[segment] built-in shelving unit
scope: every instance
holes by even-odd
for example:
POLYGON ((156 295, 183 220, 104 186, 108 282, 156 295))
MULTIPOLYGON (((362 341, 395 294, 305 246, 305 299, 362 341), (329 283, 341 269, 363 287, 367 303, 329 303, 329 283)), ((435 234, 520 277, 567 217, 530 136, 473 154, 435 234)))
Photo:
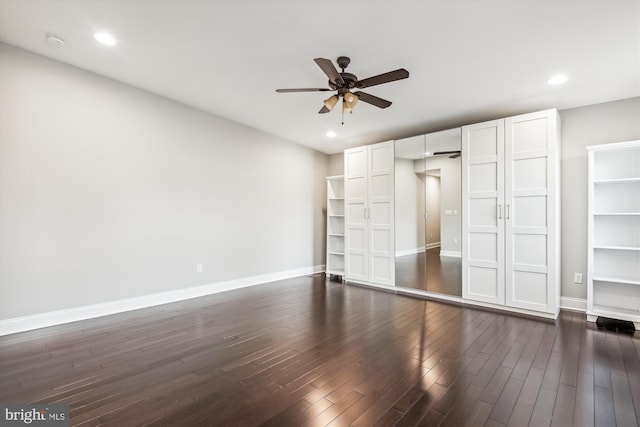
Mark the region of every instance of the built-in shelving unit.
POLYGON ((344 278, 345 264, 345 228, 344 175, 327 177, 327 239, 326 272, 327 276, 338 276, 342 279, 344 278))
POLYGON ((640 141, 625 142, 588 147, 589 165, 588 272, 587 315, 589 321, 594 321, 600 316, 635 322, 635 329, 640 329, 640 141))

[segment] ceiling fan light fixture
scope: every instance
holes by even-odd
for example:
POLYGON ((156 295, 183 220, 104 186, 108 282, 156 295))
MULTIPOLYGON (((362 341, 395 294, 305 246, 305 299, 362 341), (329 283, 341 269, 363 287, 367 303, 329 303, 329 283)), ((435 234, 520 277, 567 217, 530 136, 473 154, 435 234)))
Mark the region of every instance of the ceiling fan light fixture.
POLYGON ((324 100, 324 105, 331 111, 334 107, 336 104, 338 100, 338 96, 334 95, 324 100))
POLYGON ((345 100, 343 102, 343 112, 348 113, 352 113, 353 109, 353 106, 345 100))
POLYGON ((344 100, 347 105, 350 109, 353 109, 358 102, 359 100, 358 96, 352 93, 348 92, 344 95, 344 100))

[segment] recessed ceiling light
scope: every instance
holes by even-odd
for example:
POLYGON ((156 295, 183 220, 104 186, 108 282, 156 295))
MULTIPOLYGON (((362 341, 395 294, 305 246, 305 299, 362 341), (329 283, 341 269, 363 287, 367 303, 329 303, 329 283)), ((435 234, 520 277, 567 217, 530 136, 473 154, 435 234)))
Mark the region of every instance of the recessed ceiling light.
POLYGON ((425 152, 425 157, 431 156, 433 154, 430 152, 425 152))
POLYGON ((549 79, 548 84, 553 85, 559 85, 565 83, 568 79, 567 75, 561 74, 557 74, 559 75, 555 75, 549 79))
POLYGON ((99 32, 94 34, 94 38, 99 42, 105 45, 112 46, 116 45, 116 41, 114 37, 109 34, 101 32, 99 32))
POLYGON ((326 136, 329 138, 335 138, 337 135, 335 131, 327 131, 326 136))

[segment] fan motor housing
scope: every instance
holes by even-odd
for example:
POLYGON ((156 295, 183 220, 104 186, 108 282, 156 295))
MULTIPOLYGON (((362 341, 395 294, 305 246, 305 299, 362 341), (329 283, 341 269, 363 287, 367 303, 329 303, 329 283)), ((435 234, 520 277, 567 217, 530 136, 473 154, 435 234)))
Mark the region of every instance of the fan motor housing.
POLYGON ((339 74, 342 78, 345 84, 343 85, 338 85, 330 81, 328 82, 329 86, 330 87, 335 90, 340 89, 338 88, 351 89, 355 87, 358 80, 357 81, 357 76, 351 73, 343 72, 339 74))

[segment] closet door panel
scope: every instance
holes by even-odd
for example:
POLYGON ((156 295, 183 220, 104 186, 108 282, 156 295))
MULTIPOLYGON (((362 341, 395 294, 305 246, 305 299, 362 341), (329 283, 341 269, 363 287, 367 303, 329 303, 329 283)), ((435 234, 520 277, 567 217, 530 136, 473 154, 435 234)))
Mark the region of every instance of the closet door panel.
POLYGON ((345 151, 344 157, 345 169, 345 255, 345 275, 347 279, 366 280, 368 269, 368 246, 367 205, 368 183, 366 174, 368 165, 367 147, 359 147, 345 151))
POLYGON ((370 200, 368 213, 370 250, 369 267, 369 281, 373 283, 391 285, 395 284, 394 202, 394 141, 390 141, 369 146, 369 162, 368 166, 369 180, 369 190, 370 200))
POLYGON ((511 280, 518 283, 520 285, 513 289, 514 293, 513 298, 514 301, 526 301, 530 304, 546 305, 547 297, 547 277, 546 273, 543 274, 526 271, 513 270, 511 273, 511 280))
POLYGON ((495 267, 491 266, 485 268, 477 265, 469 266, 468 273, 469 280, 473 283, 473 287, 471 289, 473 297, 471 299, 480 301, 493 302, 499 292, 498 286, 501 281, 499 280, 500 272, 495 267))
POLYGON ((513 237, 514 246, 513 255, 514 264, 528 265, 533 266, 546 266, 547 258, 547 239, 546 235, 525 234, 523 233, 513 237))
POLYGON ((520 196, 512 198, 512 204, 509 209, 509 214, 511 223, 509 229, 515 230, 516 234, 523 232, 527 228, 534 229, 543 234, 547 235, 547 212, 548 208, 547 203, 547 197, 543 195, 537 196, 520 196))
POLYGON ((393 180, 394 162, 394 148, 393 141, 386 142, 375 144, 368 146, 370 150, 369 152, 370 158, 369 169, 371 176, 386 175, 391 174, 393 180))
POLYGON ((347 280, 351 280, 378 284, 393 285, 395 281, 394 202, 394 150, 393 141, 345 150, 345 275, 347 280))
POLYGON ((504 120, 498 120, 462 127, 462 185, 463 235, 467 244, 463 249, 463 297, 467 299, 504 305, 504 282, 503 263, 504 251, 503 202, 504 120))
POLYGON ((505 236, 506 304, 514 307, 548 312, 553 305, 550 290, 550 278, 548 274, 553 263, 553 244, 549 221, 555 217, 553 199, 555 183, 553 155, 555 154, 555 113, 545 111, 505 119, 505 219, 505 236))
POLYGON ((542 157, 537 157, 522 159, 517 159, 513 160, 513 186, 514 190, 523 190, 533 188, 547 188, 547 161, 546 156, 542 157))
POLYGON ((494 192, 498 186, 497 181, 498 177, 498 173, 496 169, 498 162, 492 159, 489 163, 476 163, 469 171, 469 193, 476 193, 485 191, 494 192))
POLYGON ((478 261, 490 262, 495 264, 494 268, 497 268, 498 256, 499 249, 498 246, 497 237, 495 233, 491 232, 484 233, 476 232, 471 235, 467 244, 469 247, 469 258, 478 261))

